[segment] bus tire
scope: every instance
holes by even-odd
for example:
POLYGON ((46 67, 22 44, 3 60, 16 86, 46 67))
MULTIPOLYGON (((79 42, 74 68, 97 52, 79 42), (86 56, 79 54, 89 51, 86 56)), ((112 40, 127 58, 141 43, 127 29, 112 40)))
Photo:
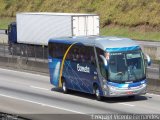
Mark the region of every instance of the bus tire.
POLYGON ((95 95, 97 100, 100 101, 102 100, 102 95, 101 97, 99 87, 96 86, 95 89, 95 95))
POLYGON ((68 93, 68 89, 66 87, 66 83, 63 79, 62 84, 62 89, 63 93, 66 93, 64 94, 68 93))

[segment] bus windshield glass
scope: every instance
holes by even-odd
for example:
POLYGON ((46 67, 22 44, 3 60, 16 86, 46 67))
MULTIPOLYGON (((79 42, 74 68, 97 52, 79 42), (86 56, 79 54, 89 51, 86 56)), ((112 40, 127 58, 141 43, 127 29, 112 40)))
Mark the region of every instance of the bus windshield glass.
POLYGON ((126 82, 132 82, 141 80, 145 78, 145 71, 144 64, 143 55, 141 51, 133 51, 131 52, 127 52, 121 53, 123 52, 115 53, 110 53, 109 64, 109 80, 113 82, 119 82, 117 83, 126 82))

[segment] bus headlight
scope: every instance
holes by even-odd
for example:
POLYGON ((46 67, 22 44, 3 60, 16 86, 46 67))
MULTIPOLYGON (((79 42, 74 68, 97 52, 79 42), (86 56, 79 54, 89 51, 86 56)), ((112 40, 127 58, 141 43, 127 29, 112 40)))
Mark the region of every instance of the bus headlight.
POLYGON ((102 86, 104 87, 102 88, 107 89, 107 86, 105 85, 102 86))
POLYGON ((143 88, 147 86, 145 83, 143 84, 142 85, 143 88))
POLYGON ((116 87, 109 85, 108 86, 110 90, 116 90, 116 87))

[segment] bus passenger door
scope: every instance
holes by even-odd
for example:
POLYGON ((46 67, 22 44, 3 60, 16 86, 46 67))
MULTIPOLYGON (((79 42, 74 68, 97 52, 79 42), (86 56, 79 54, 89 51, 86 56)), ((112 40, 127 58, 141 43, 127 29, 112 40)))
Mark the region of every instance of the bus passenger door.
POLYGON ((103 91, 102 87, 106 87, 108 78, 108 63, 106 57, 104 57, 104 51, 102 49, 98 48, 95 49, 97 58, 96 61, 97 61, 97 65, 98 71, 97 69, 98 73, 98 77, 99 81, 98 79, 100 94, 103 95, 104 94, 103 91))
POLYGON ((92 85, 93 87, 93 82, 97 80, 98 79, 97 74, 96 67, 91 63, 80 63, 82 64, 77 64, 77 71, 80 78, 79 83, 80 84, 82 89, 83 89, 84 92, 91 93, 93 92, 92 85))

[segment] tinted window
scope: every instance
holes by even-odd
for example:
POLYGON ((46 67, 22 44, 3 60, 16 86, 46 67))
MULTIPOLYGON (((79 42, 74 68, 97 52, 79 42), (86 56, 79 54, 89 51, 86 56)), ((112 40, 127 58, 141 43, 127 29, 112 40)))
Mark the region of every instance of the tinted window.
MULTIPOLYGON (((94 48, 90 46, 78 45, 73 45, 68 53, 66 57, 66 60, 69 60, 77 62, 81 62, 94 64, 96 63, 95 60, 94 48)), ((62 59, 63 57, 70 45, 69 44, 55 43, 49 43, 49 55, 54 58, 60 58, 62 59)))
POLYGON ((72 61, 78 62, 93 63, 94 64, 95 63, 95 59, 94 48, 89 46, 79 45, 74 45, 70 50, 67 56, 67 58, 68 58, 72 61))
POLYGON ((62 59, 66 51, 69 46, 70 45, 58 43, 49 43, 49 55, 54 58, 61 58, 62 59))

